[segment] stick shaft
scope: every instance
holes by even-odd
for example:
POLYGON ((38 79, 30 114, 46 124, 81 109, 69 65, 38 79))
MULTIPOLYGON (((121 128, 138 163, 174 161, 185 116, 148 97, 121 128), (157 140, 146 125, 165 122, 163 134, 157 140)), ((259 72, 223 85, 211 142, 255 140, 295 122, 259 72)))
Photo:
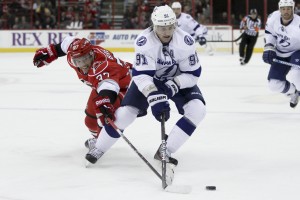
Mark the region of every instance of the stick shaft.
POLYGON ((146 164, 157 176, 160 180, 162 180, 162 176, 157 171, 148 161, 135 147, 125 136, 122 132, 114 123, 110 118, 106 118, 110 124, 118 133, 126 142, 137 154, 146 164))
POLYGON ((281 60, 277 59, 273 59, 273 63, 274 62, 286 65, 288 66, 300 68, 300 65, 295 64, 281 60))
POLYGON ((165 132, 165 113, 163 113, 161 117, 162 117, 161 124, 161 142, 162 140, 160 151, 161 149, 162 163, 162 186, 164 190, 167 186, 166 179, 166 149, 165 132))

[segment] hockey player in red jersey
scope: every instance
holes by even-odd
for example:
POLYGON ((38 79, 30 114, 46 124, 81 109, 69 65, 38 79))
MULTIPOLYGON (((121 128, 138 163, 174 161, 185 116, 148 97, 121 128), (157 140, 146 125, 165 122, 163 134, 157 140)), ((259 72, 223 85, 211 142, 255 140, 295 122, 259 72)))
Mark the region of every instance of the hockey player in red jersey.
POLYGON ((93 147, 102 127, 106 123, 104 116, 108 116, 113 120, 115 120, 114 112, 119 107, 129 85, 131 79, 130 70, 132 68, 132 64, 121 60, 117 58, 109 51, 99 46, 92 45, 87 39, 83 38, 66 37, 60 44, 51 44, 47 47, 38 49, 35 54, 33 60, 33 64, 39 68, 49 64, 58 58, 67 55, 68 64, 75 70, 79 79, 84 83, 92 88, 85 111, 86 115, 85 120, 85 124, 94 137, 87 140, 85 144, 87 148, 93 148, 93 147))

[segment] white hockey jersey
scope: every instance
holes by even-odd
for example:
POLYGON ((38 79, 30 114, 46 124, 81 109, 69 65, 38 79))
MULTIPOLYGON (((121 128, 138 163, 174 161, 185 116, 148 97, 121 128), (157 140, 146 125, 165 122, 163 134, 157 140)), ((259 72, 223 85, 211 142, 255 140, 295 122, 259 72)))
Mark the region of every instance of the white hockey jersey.
POLYGON ((265 32, 265 36, 266 44, 270 43, 274 45, 276 49, 277 56, 283 57, 287 57, 291 56, 292 53, 300 49, 300 18, 299 16, 294 14, 294 17, 291 22, 287 25, 286 26, 281 23, 281 15, 279 11, 276 11, 269 15, 266 25, 265 32))
POLYGON ((200 36, 204 36, 204 38, 207 34, 207 30, 206 26, 200 24, 195 20, 193 19, 191 15, 185 13, 181 13, 179 17, 178 19, 177 17, 177 23, 178 27, 179 27, 183 30, 187 32, 196 39, 196 37, 200 36))
POLYGON ((136 84, 141 92, 146 96, 144 89, 152 85, 153 85, 153 78, 163 81, 173 79, 176 75, 176 80, 179 81, 180 89, 192 87, 197 84, 198 79, 201 73, 201 68, 196 49, 194 39, 190 35, 179 28, 175 29, 173 36, 169 44, 163 45, 151 27, 141 32, 135 41, 135 58, 133 72, 133 80, 136 84))

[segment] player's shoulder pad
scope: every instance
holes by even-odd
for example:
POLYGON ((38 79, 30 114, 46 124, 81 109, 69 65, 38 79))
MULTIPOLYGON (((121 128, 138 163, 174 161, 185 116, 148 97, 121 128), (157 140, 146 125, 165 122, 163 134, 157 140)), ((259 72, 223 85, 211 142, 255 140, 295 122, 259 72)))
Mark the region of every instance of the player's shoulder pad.
POLYGON ((181 13, 181 15, 185 18, 189 19, 193 17, 189 14, 185 13, 181 13))
POLYGON ((194 46, 195 42, 194 38, 186 32, 179 28, 176 28, 175 32, 174 33, 173 37, 175 41, 173 42, 176 42, 178 47, 182 49, 186 49, 195 48, 194 46))
POLYGON ((278 11, 275 11, 272 13, 268 15, 268 20, 278 18, 279 17, 280 19, 281 13, 280 15, 280 11, 276 10, 278 11))
POLYGON ((298 14, 294 14, 294 18, 298 20, 300 19, 300 16, 298 14))
POLYGON ((139 34, 135 41, 135 48, 140 48, 140 47, 144 48, 148 46, 149 46, 149 44, 151 40, 151 38, 153 34, 153 29, 150 27, 149 27, 139 34))

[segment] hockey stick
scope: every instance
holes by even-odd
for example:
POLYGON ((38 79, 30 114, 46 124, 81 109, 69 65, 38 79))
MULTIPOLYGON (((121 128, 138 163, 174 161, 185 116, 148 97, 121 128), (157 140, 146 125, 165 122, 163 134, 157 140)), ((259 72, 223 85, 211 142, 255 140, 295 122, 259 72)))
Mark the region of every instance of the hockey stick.
MULTIPOLYGON (((163 179, 162 177, 157 171, 147 160, 134 146, 125 136, 122 132, 114 123, 111 119, 107 117, 106 119, 109 123, 118 133, 126 142, 137 154, 147 165, 157 176, 159 179, 163 181, 163 179)), ((175 193, 187 194, 191 192, 191 187, 189 186, 185 186, 167 185, 164 189, 165 191, 175 193)))
POLYGON ((244 33, 242 33, 239 37, 233 40, 207 40, 207 42, 237 42, 238 41, 243 37, 244 33))
POLYGON ((107 119, 109 123, 118 133, 126 142, 138 155, 147 165, 161 180, 162 178, 162 177, 157 171, 148 161, 135 147, 127 138, 122 132, 114 123, 111 119, 107 117, 106 119, 107 119))
POLYGON ((166 149, 165 132, 165 113, 162 113, 161 118, 161 149, 162 165, 162 186, 164 190, 167 186, 166 179, 166 149))
POLYGON ((273 61, 274 62, 282 64, 293 67, 296 67, 300 69, 300 65, 295 64, 281 60, 274 58, 273 61))

